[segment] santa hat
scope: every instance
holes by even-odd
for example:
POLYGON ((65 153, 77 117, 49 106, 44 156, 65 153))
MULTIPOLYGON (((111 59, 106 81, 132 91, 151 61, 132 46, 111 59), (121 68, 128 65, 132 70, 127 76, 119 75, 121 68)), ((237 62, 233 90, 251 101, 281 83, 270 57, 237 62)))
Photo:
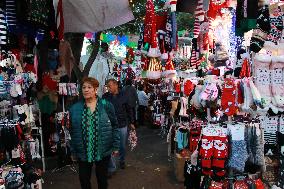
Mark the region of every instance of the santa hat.
POLYGON ((170 0, 170 4, 171 12, 176 12, 177 0, 170 0))
POLYGON ((156 58, 161 56, 161 52, 160 52, 159 48, 155 47, 150 47, 149 51, 148 52, 147 56, 152 58, 156 58))
POLYGON ((168 78, 172 78, 176 76, 177 72, 176 71, 173 63, 171 58, 170 57, 166 63, 165 68, 165 69, 162 74, 164 78, 165 77, 168 78))
POLYGON ((147 78, 150 79, 159 79, 161 76, 161 68, 162 68, 160 60, 157 58, 151 58, 149 64, 147 72, 147 78))

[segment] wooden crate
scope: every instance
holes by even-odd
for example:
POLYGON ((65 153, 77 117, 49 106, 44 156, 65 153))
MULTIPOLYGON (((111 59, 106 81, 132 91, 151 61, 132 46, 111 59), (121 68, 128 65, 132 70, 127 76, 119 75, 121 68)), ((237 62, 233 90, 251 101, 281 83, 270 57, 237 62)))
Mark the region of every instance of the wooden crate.
POLYGON ((174 159, 174 171, 177 181, 182 182, 184 182, 184 169, 185 161, 191 158, 189 157, 191 156, 187 157, 182 157, 180 154, 176 153, 174 159))

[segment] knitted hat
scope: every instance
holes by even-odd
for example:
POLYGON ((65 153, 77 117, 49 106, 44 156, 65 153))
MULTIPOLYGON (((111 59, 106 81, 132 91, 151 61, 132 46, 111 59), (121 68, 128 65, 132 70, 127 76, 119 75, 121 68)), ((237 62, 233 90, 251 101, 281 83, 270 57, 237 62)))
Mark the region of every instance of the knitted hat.
POLYGON ((162 75, 164 76, 162 77, 171 78, 175 77, 177 73, 175 69, 174 65, 171 58, 170 57, 166 63, 165 67, 165 71, 163 71, 162 75))
POLYGON ((160 60, 157 58, 150 58, 150 60, 147 72, 147 78, 150 79, 159 79, 161 76, 161 70, 162 68, 160 60))

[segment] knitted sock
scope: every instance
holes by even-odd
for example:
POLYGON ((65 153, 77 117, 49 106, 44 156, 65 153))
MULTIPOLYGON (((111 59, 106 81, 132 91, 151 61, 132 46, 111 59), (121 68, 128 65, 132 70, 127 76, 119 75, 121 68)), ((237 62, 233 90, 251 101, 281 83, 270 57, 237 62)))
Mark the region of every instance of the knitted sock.
POLYGON ((275 106, 280 107, 284 107, 284 85, 283 80, 284 56, 275 56, 277 57, 273 57, 271 67, 270 67, 272 71, 271 76, 271 88, 273 97, 272 101, 275 106))
POLYGON ((267 38, 267 40, 275 44, 281 39, 283 27, 283 19, 282 21, 283 14, 278 7, 271 13, 270 11, 270 22, 271 28, 269 34, 267 38))
POLYGON ((284 118, 283 114, 280 118, 279 129, 279 133, 280 131, 283 135, 284 133, 284 118))
POLYGON ((203 3, 203 0, 198 0, 197 5, 195 12, 195 16, 199 21, 203 21, 204 19, 203 3))
POLYGON ((6 45, 7 43, 7 28, 5 18, 5 14, 4 10, 0 8, 0 45, 6 45))
POLYGON ((267 55, 256 55, 254 61, 254 67, 255 71, 254 71, 256 79, 255 80, 255 85, 261 95, 263 105, 265 108, 270 106, 272 101, 271 85, 270 68, 271 57, 267 55))
POLYGON ((263 6, 258 12, 257 24, 257 28, 253 30, 253 34, 250 43, 250 47, 251 51, 256 52, 258 52, 263 48, 265 40, 267 39, 267 36, 270 30, 269 12, 268 6, 263 6))
POLYGON ((201 159, 201 166, 202 168, 206 168, 208 169, 212 168, 211 158, 213 157, 214 150, 213 146, 214 138, 213 136, 202 136, 200 149, 199 152, 199 156, 201 159))
POLYGON ((173 116, 174 115, 178 105, 178 101, 172 101, 171 104, 172 104, 171 107, 170 115, 173 116))
POLYGON ((224 80, 224 84, 221 99, 221 105, 223 110, 226 115, 230 116, 235 114, 237 110, 236 93, 237 92, 235 84, 233 79, 227 78, 224 80))
POLYGON ((187 113, 188 99, 189 98, 183 97, 180 98, 181 103, 181 107, 179 115, 182 116, 188 117, 186 116, 188 116, 187 113))
POLYGON ((199 35, 200 31, 200 21, 196 19, 195 19, 193 31, 193 38, 197 39, 199 35))
POLYGON ((213 149, 214 147, 213 157, 212 166, 216 168, 220 168, 223 169, 225 168, 225 164, 226 160, 228 157, 228 138, 227 136, 225 137, 214 137, 214 144, 213 149))

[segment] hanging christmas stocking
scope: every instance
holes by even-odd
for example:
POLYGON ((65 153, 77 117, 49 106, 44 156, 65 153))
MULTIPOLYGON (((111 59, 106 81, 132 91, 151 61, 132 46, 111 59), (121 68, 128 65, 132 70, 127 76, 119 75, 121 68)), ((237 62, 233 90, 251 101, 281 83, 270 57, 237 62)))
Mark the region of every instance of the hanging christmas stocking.
POLYGON ((202 172, 207 175, 211 175, 212 161, 213 154, 214 152, 213 145, 214 137, 212 136, 202 136, 200 149, 199 152, 199 157, 201 158, 201 162, 202 172))
POLYGON ((284 56, 276 56, 272 58, 271 71, 271 89, 273 98, 272 99, 273 104, 278 107, 283 108, 284 108, 284 85, 283 80, 284 56))
POLYGON ((224 176, 226 173, 225 168, 225 164, 228 157, 228 140, 227 136, 223 137, 219 136, 214 138, 214 144, 213 146, 214 150, 213 154, 212 167, 216 168, 216 170, 215 172, 217 176, 224 176))
POLYGON ((228 78, 227 77, 224 81, 224 83, 221 100, 221 106, 223 110, 226 115, 231 116, 235 114, 237 110, 236 93, 237 92, 236 87, 234 81, 234 79, 228 78))

